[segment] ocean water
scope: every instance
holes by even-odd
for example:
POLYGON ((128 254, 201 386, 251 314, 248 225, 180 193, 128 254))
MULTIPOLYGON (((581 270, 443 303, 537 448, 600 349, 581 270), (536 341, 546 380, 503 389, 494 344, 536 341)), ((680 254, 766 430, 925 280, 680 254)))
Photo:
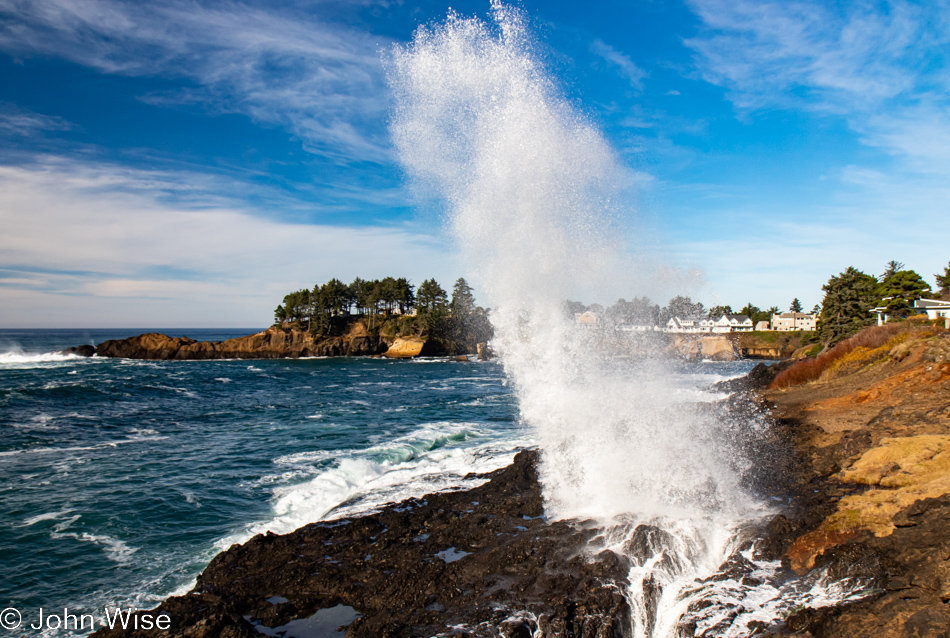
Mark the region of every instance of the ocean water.
MULTIPOLYGON (((339 358, 289 360, 143 361, 72 357, 53 353, 60 348, 140 333, 142 331, 0 331, 0 553, 4 558, 0 579, 0 608, 15 607, 32 619, 40 607, 98 614, 107 606, 146 608, 191 587, 197 574, 217 552, 263 531, 288 532, 310 522, 358 513, 411 496, 466 486, 465 475, 505 466, 519 449, 534 444, 534 433, 520 422, 517 400, 500 364, 436 359, 399 360, 339 358)), ((715 400, 721 396, 707 391, 712 382, 741 375, 754 364, 745 361, 726 364, 702 363, 681 366, 675 377, 683 402, 715 400)), ((203 339, 222 339, 254 331, 163 331, 203 339)), ((10 635, 38 634, 23 627, 10 635)))

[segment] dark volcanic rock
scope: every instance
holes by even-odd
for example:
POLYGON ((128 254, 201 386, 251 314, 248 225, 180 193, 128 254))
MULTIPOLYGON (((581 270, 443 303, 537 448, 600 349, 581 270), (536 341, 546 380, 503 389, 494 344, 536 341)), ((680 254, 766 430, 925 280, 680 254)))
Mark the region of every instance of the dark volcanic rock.
POLYGON ((90 357, 96 354, 96 348, 91 345, 80 345, 62 350, 61 354, 81 356, 86 357, 90 357))
POLYGON ((745 376, 720 382, 712 386, 715 391, 722 392, 740 392, 750 390, 755 390, 765 388, 774 380, 778 373, 789 367, 796 362, 792 361, 782 361, 777 363, 769 364, 759 363, 745 376))
MULTIPOLYGON (((277 627, 337 605, 351 606, 361 615, 346 628, 348 637, 432 636, 447 633, 477 636, 581 636, 593 638, 620 638, 630 635, 629 607, 622 593, 630 562, 607 550, 591 557, 586 546, 598 530, 584 524, 545 521, 536 469, 537 451, 520 452, 511 466, 492 474, 489 482, 471 490, 431 495, 387 507, 376 513, 357 518, 312 524, 286 535, 260 535, 215 557, 188 595, 169 598, 158 608, 171 616, 173 629, 162 636, 260 636, 254 626, 277 627)), ((103 638, 135 633, 101 629, 95 635, 103 638)), ((161 635, 156 631, 141 631, 141 635, 161 635)))

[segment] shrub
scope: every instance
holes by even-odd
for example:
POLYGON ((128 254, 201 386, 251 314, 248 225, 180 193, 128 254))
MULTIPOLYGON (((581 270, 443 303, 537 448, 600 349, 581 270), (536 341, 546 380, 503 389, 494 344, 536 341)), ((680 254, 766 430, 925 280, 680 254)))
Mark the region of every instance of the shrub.
POLYGON ((837 361, 859 348, 864 348, 866 352, 879 348, 884 345, 897 334, 913 328, 912 324, 887 323, 883 325, 866 328, 852 337, 840 342, 834 347, 813 359, 806 359, 791 366, 779 374, 771 384, 769 388, 783 388, 816 380, 837 361))

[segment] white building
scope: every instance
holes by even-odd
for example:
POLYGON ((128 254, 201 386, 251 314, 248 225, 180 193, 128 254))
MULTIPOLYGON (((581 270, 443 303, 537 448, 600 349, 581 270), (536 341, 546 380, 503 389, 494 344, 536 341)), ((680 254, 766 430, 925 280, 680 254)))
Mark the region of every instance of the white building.
POLYGON ((751 332, 754 326, 750 318, 745 315, 725 314, 713 323, 711 331, 715 333, 744 332, 751 332))
POLYGON ((770 331, 770 322, 763 320, 756 323, 755 327, 755 331, 770 331))
POLYGON ((673 317, 668 321, 664 330, 665 332, 678 333, 693 333, 704 332, 702 324, 706 320, 700 321, 692 319, 682 319, 678 317, 673 317))
POLYGON ((917 299, 913 305, 916 310, 925 312, 930 320, 935 320, 939 318, 950 318, 950 301, 927 299, 917 299))
POLYGON ((719 319, 706 318, 699 320, 687 319, 685 320, 675 316, 669 320, 664 328, 664 332, 675 333, 723 333, 752 331, 754 326, 750 318, 744 315, 724 315, 719 319))
POLYGON ((771 321, 771 329, 774 331, 813 331, 817 329, 817 325, 818 315, 811 313, 800 313, 788 312, 790 313, 773 314, 771 321))

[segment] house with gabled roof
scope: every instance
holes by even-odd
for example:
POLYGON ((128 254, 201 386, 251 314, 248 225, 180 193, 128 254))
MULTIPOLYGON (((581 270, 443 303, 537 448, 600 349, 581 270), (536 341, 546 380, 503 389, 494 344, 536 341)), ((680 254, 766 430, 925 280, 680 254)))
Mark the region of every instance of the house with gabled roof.
POLYGON ((729 314, 724 314, 721 318, 715 321, 712 326, 712 332, 717 333, 742 332, 752 332, 754 325, 749 317, 745 315, 729 314))

